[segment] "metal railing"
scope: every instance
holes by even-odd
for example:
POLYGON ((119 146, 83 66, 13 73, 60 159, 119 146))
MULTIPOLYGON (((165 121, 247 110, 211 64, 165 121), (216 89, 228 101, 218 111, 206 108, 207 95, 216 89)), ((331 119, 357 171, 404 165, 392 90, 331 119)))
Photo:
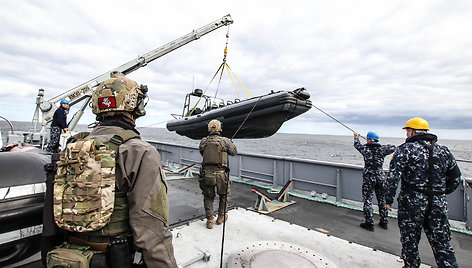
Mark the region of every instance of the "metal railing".
MULTIPOLYGON (((281 187, 289 180, 293 180, 292 189, 311 193, 315 192, 334 197, 337 202, 353 201, 362 203, 362 166, 304 159, 248 153, 239 153, 235 156, 231 156, 229 161, 230 175, 241 180, 247 180, 268 185, 274 188, 281 187)), ((464 179, 463 183, 454 193, 447 195, 448 205, 448 215, 450 219, 466 223, 466 229, 472 230, 472 202, 470 198, 472 194, 472 179, 464 179)), ((173 163, 180 165, 201 164, 202 158, 197 147, 193 147, 153 141, 149 141, 160 153, 163 164, 173 163)), ((394 202, 394 209, 398 205, 394 202)), ((372 203, 376 204, 375 197, 372 203)))

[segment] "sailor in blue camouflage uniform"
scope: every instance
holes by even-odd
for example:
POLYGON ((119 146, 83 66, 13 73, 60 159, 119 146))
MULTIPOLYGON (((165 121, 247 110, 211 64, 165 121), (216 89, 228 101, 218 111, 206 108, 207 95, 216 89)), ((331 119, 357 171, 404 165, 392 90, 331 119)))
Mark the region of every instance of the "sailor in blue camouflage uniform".
POLYGON ((354 147, 363 155, 365 166, 364 164, 363 176, 362 193, 364 204, 363 209, 365 218, 365 222, 360 224, 361 227, 372 232, 374 229, 374 220, 372 202, 374 190, 376 195, 378 203, 380 219, 379 225, 384 229, 388 229, 388 212, 385 206, 384 190, 385 178, 383 167, 384 158, 395 151, 395 146, 390 144, 382 145, 378 142, 380 137, 374 132, 370 131, 367 135, 367 143, 363 146, 359 140, 360 134, 354 131, 354 147))
POLYGON ((59 148, 60 144, 59 144, 62 131, 67 132, 69 131, 67 121, 67 116, 69 105, 69 101, 65 99, 61 99, 59 108, 54 112, 53 119, 51 124, 50 133, 50 139, 48 144, 46 147, 46 151, 53 153, 56 153, 60 151, 59 148))
POLYGON ((446 194, 452 193, 459 185, 461 181, 461 173, 452 154, 447 147, 436 144, 437 136, 429 133, 429 126, 427 121, 421 118, 411 118, 406 124, 407 139, 405 143, 398 147, 390 164, 390 170, 387 177, 389 187, 386 196, 387 207, 390 211, 398 184, 401 180, 401 188, 398 200, 398 223, 401 235, 402 251, 402 257, 405 267, 419 267, 421 262, 419 255, 418 245, 421 237, 421 231, 423 227, 433 252, 438 267, 458 267, 453 249, 450 244, 451 236, 450 227, 447 215, 447 205, 446 194))

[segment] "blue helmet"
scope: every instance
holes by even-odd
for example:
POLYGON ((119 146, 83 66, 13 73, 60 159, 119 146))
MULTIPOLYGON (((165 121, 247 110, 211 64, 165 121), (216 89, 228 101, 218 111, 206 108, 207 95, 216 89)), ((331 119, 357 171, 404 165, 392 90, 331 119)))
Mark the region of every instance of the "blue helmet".
POLYGON ((69 101, 65 99, 62 99, 60 102, 60 104, 69 104, 69 101))
POLYGON ((367 139, 378 140, 379 140, 379 135, 372 131, 369 131, 367 134, 367 139))

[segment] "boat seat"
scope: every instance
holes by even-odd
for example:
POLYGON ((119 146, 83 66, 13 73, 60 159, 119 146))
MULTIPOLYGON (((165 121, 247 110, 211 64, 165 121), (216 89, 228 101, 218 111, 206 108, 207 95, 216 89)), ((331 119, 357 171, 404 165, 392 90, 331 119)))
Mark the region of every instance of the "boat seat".
POLYGON ((220 102, 219 105, 220 108, 225 106, 225 103, 224 102, 220 102))
POLYGON ((229 100, 227 101, 227 105, 229 105, 233 104, 233 101, 229 100))
MULTIPOLYGON (((202 109, 201 109, 197 107, 197 108, 194 109, 192 115, 202 114, 200 113, 202 113, 202 109)), ((186 116, 189 116, 192 111, 191 109, 186 116)))
POLYGON ((234 101, 234 103, 236 103, 240 102, 240 99, 236 98, 234 101))

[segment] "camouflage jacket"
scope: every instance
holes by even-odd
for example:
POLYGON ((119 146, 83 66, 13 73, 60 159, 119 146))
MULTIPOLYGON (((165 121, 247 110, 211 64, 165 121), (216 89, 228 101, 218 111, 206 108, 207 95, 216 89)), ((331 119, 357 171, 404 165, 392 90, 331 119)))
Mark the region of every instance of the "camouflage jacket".
POLYGON ((211 140, 215 140, 219 141, 224 152, 227 152, 227 154, 233 156, 237 154, 237 149, 236 147, 228 138, 221 136, 219 132, 212 132, 206 137, 202 138, 199 145, 199 150, 201 155, 203 156, 203 155, 207 142, 211 140))
POLYGON ((446 204, 445 195, 453 192, 459 185, 461 181, 461 173, 453 156, 447 147, 435 144, 433 150, 433 167, 431 175, 429 169, 429 150, 427 147, 436 142, 437 138, 434 134, 423 133, 414 135, 406 139, 406 142, 397 148, 390 164, 390 169, 387 178, 386 204, 392 204, 399 183, 401 180, 401 188, 399 200, 404 199, 412 204, 423 205, 427 202, 428 194, 422 193, 415 189, 422 189, 426 190, 431 189, 435 195, 439 206, 446 204))
MULTIPOLYGON (((161 159, 157 150, 147 142, 140 139, 131 139, 120 145, 116 158, 116 186, 119 191, 125 186, 128 190, 127 196, 129 209, 129 219, 136 246, 143 249, 143 257, 148 267, 157 267, 163 263, 159 261, 162 257, 157 250, 152 250, 162 245, 156 245, 156 237, 161 237, 162 229, 162 225, 155 222, 160 221, 167 225, 168 210, 169 206, 166 197, 163 199, 161 210, 155 208, 154 204, 161 192, 161 188, 167 185, 163 176, 161 176, 161 159)), ((122 131, 123 128, 115 126, 97 126, 90 134, 87 138, 92 138, 102 142, 106 142, 114 135, 122 131)))
POLYGON ((394 152, 396 147, 390 144, 382 145, 377 142, 373 142, 362 145, 359 140, 359 138, 354 138, 354 147, 363 155, 364 161, 364 168, 363 175, 383 175, 383 168, 384 158, 388 155, 394 152))

